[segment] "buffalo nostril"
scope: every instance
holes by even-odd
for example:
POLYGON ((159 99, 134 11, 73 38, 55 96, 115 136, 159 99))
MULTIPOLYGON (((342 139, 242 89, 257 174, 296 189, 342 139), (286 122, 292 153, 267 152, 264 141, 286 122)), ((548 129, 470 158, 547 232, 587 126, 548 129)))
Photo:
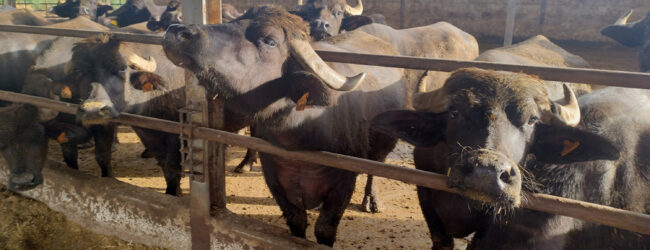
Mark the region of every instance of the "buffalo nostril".
POLYGON ((327 30, 330 26, 330 24, 329 23, 325 23, 324 26, 327 30))
POLYGON ((501 181, 503 181, 505 183, 510 184, 512 182, 510 173, 507 171, 505 171, 501 173, 499 177, 501 181))
POLYGON ((186 40, 190 40, 191 39, 193 35, 190 31, 186 30, 182 30, 184 31, 179 32, 179 36, 184 39, 186 40))

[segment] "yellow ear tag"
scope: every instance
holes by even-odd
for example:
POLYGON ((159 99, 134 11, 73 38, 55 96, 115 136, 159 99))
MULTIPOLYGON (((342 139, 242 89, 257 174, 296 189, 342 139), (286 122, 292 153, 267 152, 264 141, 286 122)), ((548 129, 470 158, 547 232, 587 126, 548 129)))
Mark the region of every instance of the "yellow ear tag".
POLYGON ((296 110, 298 111, 302 111, 309 107, 307 104, 307 99, 309 95, 309 92, 307 92, 297 101, 296 106, 296 110))
POLYGON ((61 90, 60 95, 60 97, 68 99, 72 98, 72 96, 71 89, 67 86, 66 86, 61 90))
POLYGON ((110 22, 114 27, 118 27, 118 23, 117 20, 113 20, 110 22))
POLYGON ((151 83, 148 82, 146 83, 142 86, 142 91, 145 92, 153 91, 154 89, 154 85, 151 83))
POLYGON ((160 28, 156 31, 161 32, 166 30, 162 28, 160 28))
POLYGON ((67 137, 65 132, 62 132, 57 138, 57 142, 62 143, 60 144, 66 143, 70 140, 67 137))
POLYGON ((580 144, 579 142, 575 141, 575 142, 567 140, 564 140, 563 143, 564 148, 563 149, 561 153, 561 156, 565 156, 577 148, 580 144))

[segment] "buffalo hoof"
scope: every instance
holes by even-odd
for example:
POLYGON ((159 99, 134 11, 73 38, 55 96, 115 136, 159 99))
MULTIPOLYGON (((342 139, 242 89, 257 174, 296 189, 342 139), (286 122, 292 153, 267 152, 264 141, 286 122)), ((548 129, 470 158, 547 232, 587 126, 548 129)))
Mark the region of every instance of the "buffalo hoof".
POLYGON ((94 143, 91 139, 90 141, 83 143, 78 144, 77 147, 79 149, 86 149, 94 147, 94 143))
POLYGON ((148 149, 146 149, 141 153, 140 157, 143 158, 148 159, 146 158, 151 158, 155 157, 155 154, 150 150, 148 149))
POLYGON ((385 210, 385 208, 383 204, 376 196, 370 195, 365 195, 362 204, 362 208, 364 212, 373 213, 379 213, 385 210))
POLYGON ((238 173, 246 173, 251 171, 252 170, 252 166, 248 164, 239 164, 233 171, 233 172, 238 173))

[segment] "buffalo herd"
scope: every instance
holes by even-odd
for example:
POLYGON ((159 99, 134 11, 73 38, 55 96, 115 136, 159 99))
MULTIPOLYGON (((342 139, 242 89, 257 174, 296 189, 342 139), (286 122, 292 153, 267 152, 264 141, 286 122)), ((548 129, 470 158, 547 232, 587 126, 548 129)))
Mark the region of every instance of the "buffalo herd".
MULTIPOLYGON (((522 73, 467 68, 445 72, 325 62, 314 50, 466 60, 537 66, 589 68, 589 63, 540 35, 511 46, 480 52, 476 38, 447 22, 399 30, 386 25, 382 15, 364 15, 362 0, 351 6, 344 0, 308 0, 290 11, 274 6, 254 7, 242 13, 229 4, 222 7, 223 25, 183 25, 181 1, 173 0, 160 7, 151 0, 129 0, 117 10, 96 0, 67 0, 48 11, 70 20, 54 22, 30 11, 7 8, 0 9, 0 23, 101 31, 120 31, 161 36, 162 47, 120 41, 108 34, 86 39, 0 32, 0 89, 79 104, 76 116, 26 104, 0 102, 0 151, 10 170, 9 189, 18 191, 32 189, 43 182, 41 171, 46 159, 48 137, 60 143, 65 164, 77 169, 78 146, 92 141, 102 177, 113 177, 111 160, 117 125, 111 121, 123 112, 176 121, 186 101, 185 71, 192 72, 209 95, 224 100, 225 131, 236 131, 250 126, 252 135, 289 150, 327 151, 382 162, 400 139, 414 146, 413 155, 416 169, 448 175, 448 185, 459 190, 457 194, 417 186, 417 195, 435 249, 454 249, 454 239, 473 235, 469 249, 648 249, 650 236, 574 219, 520 208, 530 192, 549 194, 648 214, 650 210, 650 95, 649 91, 545 80, 522 73)), ((293 236, 306 238, 307 210, 320 209, 314 230, 318 244, 335 245, 337 228, 352 195, 358 173, 259 152, 264 178, 293 236)), ((163 170, 169 195, 181 195, 180 182, 182 176, 180 140, 175 134, 133 127, 146 149, 142 157, 154 157, 163 170)), ((640 72, 650 72, 650 12, 641 20, 629 23, 630 11, 600 33, 626 46, 637 48, 640 72)), ((372 176, 368 176, 363 203, 365 211, 375 213, 384 209, 372 176)), ((255 161, 258 153, 250 150, 236 170, 241 171, 255 161)))

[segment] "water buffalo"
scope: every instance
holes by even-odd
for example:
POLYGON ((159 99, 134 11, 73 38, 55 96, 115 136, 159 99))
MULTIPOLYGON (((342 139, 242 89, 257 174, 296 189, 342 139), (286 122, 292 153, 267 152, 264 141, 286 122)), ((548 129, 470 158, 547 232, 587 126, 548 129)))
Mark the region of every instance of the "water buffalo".
POLYGON ((53 13, 61 17, 72 18, 82 15, 88 16, 92 20, 97 20, 97 18, 107 13, 113 9, 112 5, 100 4, 98 0, 66 0, 65 2, 51 8, 49 12, 53 13))
MULTIPOLYGON (((151 17, 147 24, 147 28, 152 31, 163 31, 167 29, 170 25, 174 24, 178 24, 182 22, 182 6, 180 1, 176 0, 173 0, 168 3, 166 10, 159 17, 151 17)), ((227 4, 222 4, 222 22, 226 23, 234 20, 238 17, 242 15, 233 5, 227 4)))
POLYGON ((645 18, 632 23, 627 23, 629 18, 632 14, 632 10, 630 10, 617 20, 616 23, 605 28, 601 32, 602 34, 613 39, 622 44, 629 47, 638 47, 639 49, 638 53, 639 69, 642 72, 650 72, 650 11, 646 14, 645 18))
POLYGON ((344 30, 352 30, 366 24, 372 23, 372 19, 368 17, 362 17, 363 8, 362 1, 358 0, 357 6, 354 7, 347 4, 346 0, 309 0, 304 5, 300 0, 297 10, 292 12, 310 23, 310 34, 315 40, 319 40, 337 35, 344 30))
MULTIPOLYGON (((88 134, 84 129, 73 124, 66 124, 55 120, 57 113, 44 108, 36 108, 30 105, 20 104, 10 104, 9 106, 0 108, 0 115, 3 121, 0 136, 2 152, 8 163, 11 175, 8 187, 14 190, 23 190, 35 187, 43 181, 40 171, 45 158, 47 144, 46 135, 69 144, 79 143, 87 138, 88 134)), ((4 54, 0 57, 0 61, 3 77, 0 85, 0 89, 38 96, 57 99, 61 98, 61 89, 57 89, 52 80, 55 76, 51 74, 43 74, 46 67, 54 67, 57 63, 61 68, 66 54, 70 54, 69 48, 60 48, 61 46, 70 45, 70 41, 56 42, 60 40, 72 39, 74 38, 58 38, 47 36, 16 34, 1 34, 7 36, 0 39, 12 41, 13 46, 3 46, 4 54)), ((84 17, 80 17, 75 19, 51 26, 63 28, 76 28, 101 30, 106 28, 84 17)))
MULTIPOLYGON (((397 51, 388 43, 362 32, 350 32, 340 36, 334 41, 310 44, 308 24, 299 17, 291 14, 280 8, 266 6, 248 10, 243 16, 230 23, 218 25, 172 25, 168 29, 163 42, 163 47, 168 57, 176 64, 193 71, 210 96, 217 95, 240 112, 248 115, 256 129, 254 135, 291 150, 322 150, 382 161, 395 145, 395 139, 368 130, 370 118, 382 111, 404 107, 407 94, 402 69, 340 64, 327 64, 315 53, 314 48, 338 51, 350 51, 366 53, 397 55, 397 51)), ((319 243, 333 246, 336 236, 336 229, 353 191, 357 174, 352 172, 267 154, 260 153, 265 179, 270 190, 281 209, 293 235, 304 238, 307 225, 307 210, 321 206, 320 214, 315 227, 315 235, 319 243)))
POLYGON ((521 190, 535 191, 540 190, 538 185, 553 181, 551 170, 547 175, 536 175, 534 162, 550 164, 561 164, 599 160, 614 160, 619 158, 619 152, 610 140, 592 132, 575 128, 580 120, 580 110, 572 89, 564 86, 564 104, 552 100, 547 91, 548 85, 536 78, 523 74, 475 69, 462 69, 452 74, 441 89, 417 96, 416 111, 399 111, 387 112, 373 119, 373 127, 377 130, 393 135, 415 145, 414 158, 418 169, 449 175, 449 186, 458 188, 465 197, 418 187, 418 195, 423 212, 431 233, 434 248, 453 247, 452 237, 463 237, 475 231, 474 241, 482 241, 491 222, 502 213, 509 214, 522 202, 521 190))
MULTIPOLYGON (((458 207, 468 207, 470 202, 460 196, 426 188, 418 187, 418 195, 422 210, 430 230, 434 248, 443 248, 453 246, 453 237, 464 237, 471 233, 476 231, 480 232, 488 223, 492 217, 491 211, 479 209, 458 210, 458 207)), ((477 60, 482 61, 529 65, 540 65, 562 67, 589 67, 588 63, 578 56, 572 55, 542 36, 536 36, 523 42, 508 47, 489 50, 480 55, 477 60)), ((416 147, 414 151, 414 160, 418 169, 446 174, 450 164, 453 165, 454 161, 447 162, 447 155, 451 154, 457 157, 457 149, 479 149, 476 145, 463 143, 456 145, 455 138, 446 142, 450 146, 422 147, 416 147)), ((563 103, 567 95, 563 83, 543 81, 545 87, 544 94, 552 101, 563 103)), ((415 109, 421 109, 428 106, 431 98, 440 98, 432 96, 441 91, 437 91, 418 94, 418 96, 428 98, 416 98, 414 104, 415 109)), ((573 93, 585 94, 591 92, 591 86, 583 84, 566 84, 573 93)), ((474 113, 478 118, 471 118, 473 121, 480 118, 480 113, 474 113)), ((512 159, 518 164, 520 159, 512 159)), ((480 233, 476 234, 480 237, 480 233)))
MULTIPOLYGON (((646 214, 650 213, 650 186, 648 181, 650 157, 650 94, 647 90, 614 88, 606 88, 583 96, 578 99, 581 108, 582 120, 577 128, 597 135, 609 141, 620 153, 620 157, 611 157, 606 160, 598 160, 598 154, 587 158, 591 161, 569 164, 529 164, 524 167, 531 178, 529 182, 535 182, 538 192, 616 207, 646 214)), ((532 248, 547 249, 646 249, 650 244, 650 236, 595 224, 568 217, 528 210, 518 209, 507 217, 507 223, 499 221, 486 229, 483 237, 472 242, 470 248, 479 249, 528 249, 532 248)), ((610 147, 605 144, 595 144, 594 147, 610 147)), ((581 144, 577 149, 587 145, 581 144)), ((574 137, 576 133, 568 135, 574 137)))
POLYGON ((24 25, 37 26, 42 26, 51 24, 51 22, 29 10, 25 9, 14 9, 0 12, 0 24, 24 25))
POLYGON ((166 7, 157 5, 151 0, 127 0, 127 2, 115 11, 106 14, 102 16, 98 16, 97 21, 102 24, 107 26, 122 27, 128 26, 134 24, 148 21, 152 17, 159 18, 164 11, 166 7))

